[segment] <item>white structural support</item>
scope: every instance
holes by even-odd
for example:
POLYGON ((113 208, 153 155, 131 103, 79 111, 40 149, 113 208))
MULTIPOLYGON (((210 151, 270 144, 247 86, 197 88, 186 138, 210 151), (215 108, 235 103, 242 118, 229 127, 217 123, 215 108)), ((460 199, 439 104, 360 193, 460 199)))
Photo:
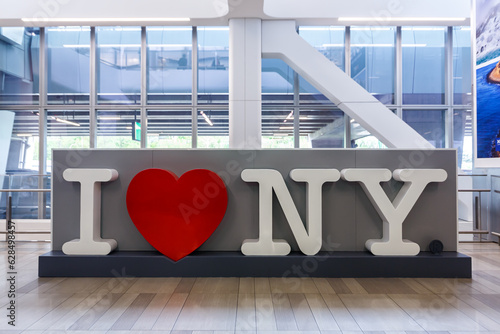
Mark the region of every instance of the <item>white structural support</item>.
POLYGON ((230 19, 229 24, 230 31, 229 66, 229 139, 231 148, 261 148, 261 142, 261 24, 261 19, 230 19))
POLYGON ((414 149, 434 147, 412 128, 374 97, 339 68, 297 34, 295 21, 263 21, 262 26, 262 56, 268 58, 278 58, 284 61, 349 116, 355 120, 388 147, 393 148, 409 148, 414 149))

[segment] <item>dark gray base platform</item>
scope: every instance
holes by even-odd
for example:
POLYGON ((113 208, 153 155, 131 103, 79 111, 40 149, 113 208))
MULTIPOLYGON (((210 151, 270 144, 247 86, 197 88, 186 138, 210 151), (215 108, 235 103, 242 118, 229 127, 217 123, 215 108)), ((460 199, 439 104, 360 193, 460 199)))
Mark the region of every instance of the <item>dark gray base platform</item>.
POLYGON ((68 256, 59 251, 52 251, 39 257, 39 277, 120 277, 124 276, 137 277, 427 277, 450 278, 471 278, 471 258, 458 252, 445 252, 438 256, 424 251, 416 256, 387 257, 375 256, 367 252, 322 252, 315 256, 306 256, 301 253, 293 253, 287 256, 275 256, 267 257, 245 256, 238 252, 196 252, 176 262, 169 259, 158 252, 143 251, 139 252, 126 251, 116 252, 106 256, 68 256))

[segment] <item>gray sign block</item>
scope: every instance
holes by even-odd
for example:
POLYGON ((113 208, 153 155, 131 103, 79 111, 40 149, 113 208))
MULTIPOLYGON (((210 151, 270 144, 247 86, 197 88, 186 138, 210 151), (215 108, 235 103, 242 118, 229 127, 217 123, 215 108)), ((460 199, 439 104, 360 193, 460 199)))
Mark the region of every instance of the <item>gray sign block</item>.
MULTIPOLYGON (((153 249, 138 231, 128 215, 126 204, 126 193, 129 183, 136 174, 145 169, 152 168, 168 169, 180 176, 191 169, 204 168, 218 173, 225 182, 228 193, 228 207, 224 218, 215 232, 199 249, 206 251, 239 251, 243 240, 258 238, 258 183, 245 183, 240 176, 242 169, 255 168, 266 168, 278 170, 283 176, 301 217, 305 222, 306 202, 306 185, 290 179, 289 174, 292 169, 303 168, 387 168, 391 170, 399 168, 441 168, 447 171, 449 177, 445 182, 429 184, 404 223, 404 238, 417 242, 422 250, 426 250, 430 241, 437 239, 442 241, 446 251, 457 251, 456 170, 456 151, 443 149, 424 151, 396 150, 336 150, 324 149, 302 150, 114 150, 53 150, 53 250, 61 250, 64 243, 79 237, 80 184, 64 181, 61 175, 66 168, 110 168, 118 170, 119 178, 115 181, 102 184, 102 237, 118 240, 118 251, 148 251, 153 249)), ((340 180, 334 183, 326 183, 323 187, 323 251, 363 251, 365 240, 382 237, 382 221, 358 184, 340 180)), ((298 250, 297 244, 287 223, 278 201, 274 197, 273 208, 273 231, 275 239, 286 239, 294 250, 298 250)), ((401 186, 398 182, 392 181, 383 186, 390 199, 394 198, 401 186)))

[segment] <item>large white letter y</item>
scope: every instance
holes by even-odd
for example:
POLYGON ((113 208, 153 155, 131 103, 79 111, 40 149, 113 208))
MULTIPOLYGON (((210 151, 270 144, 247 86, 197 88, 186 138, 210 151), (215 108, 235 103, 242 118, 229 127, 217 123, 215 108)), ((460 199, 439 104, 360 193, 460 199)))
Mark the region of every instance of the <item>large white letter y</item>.
POLYGON ((388 169, 345 169, 341 171, 342 179, 353 182, 359 182, 383 221, 383 235, 382 239, 371 239, 366 242, 366 248, 375 255, 417 255, 420 250, 419 245, 411 241, 402 239, 402 224, 429 182, 444 182, 447 178, 447 174, 445 170, 439 169, 399 169, 394 171, 392 176, 388 169), (405 182, 392 204, 382 188, 380 183, 389 181, 393 177, 398 181, 405 182))

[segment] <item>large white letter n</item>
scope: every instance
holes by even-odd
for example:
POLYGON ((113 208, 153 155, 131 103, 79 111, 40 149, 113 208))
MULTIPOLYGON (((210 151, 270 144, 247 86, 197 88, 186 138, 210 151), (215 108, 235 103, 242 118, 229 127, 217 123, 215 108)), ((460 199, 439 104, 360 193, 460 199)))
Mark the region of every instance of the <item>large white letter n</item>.
POLYGON ((275 193, 300 249, 305 255, 314 255, 321 249, 322 243, 322 187, 325 182, 337 182, 341 176, 337 169, 295 169, 290 172, 290 176, 294 181, 307 182, 307 209, 306 230, 282 176, 278 171, 270 169, 245 169, 241 175, 242 179, 247 182, 259 182, 259 240, 245 240, 242 245, 241 250, 244 255, 286 255, 290 253, 292 247, 284 240, 273 240, 272 233, 273 189, 275 193))

